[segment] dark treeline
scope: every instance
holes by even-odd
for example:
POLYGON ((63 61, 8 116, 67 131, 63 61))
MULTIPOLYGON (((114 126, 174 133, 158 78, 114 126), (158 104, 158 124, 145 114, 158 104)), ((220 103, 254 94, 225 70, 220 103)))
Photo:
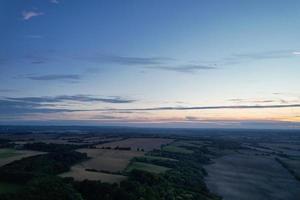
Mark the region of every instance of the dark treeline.
POLYGON ((69 151, 80 148, 81 147, 80 145, 64 144, 45 143, 41 142, 37 142, 35 143, 28 143, 24 144, 23 148, 25 149, 38 151, 49 152, 64 152, 69 151))
POLYGON ((16 183, 25 183, 34 178, 39 177, 45 175, 55 175, 69 170, 71 166, 85 159, 87 159, 87 155, 85 154, 73 151, 63 152, 60 153, 56 152, 24 158, 20 160, 15 161, 4 166, 0 167, 0 180, 5 181, 16 183))

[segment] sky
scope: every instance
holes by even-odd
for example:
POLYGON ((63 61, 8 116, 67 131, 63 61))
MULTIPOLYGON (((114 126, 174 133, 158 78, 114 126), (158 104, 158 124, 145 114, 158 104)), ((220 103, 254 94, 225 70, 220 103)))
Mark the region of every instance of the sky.
POLYGON ((110 125, 153 127, 229 128, 300 128, 300 39, 300 1, 294 0, 225 0, 88 0, 0 0, 0 124, 25 125, 110 125))

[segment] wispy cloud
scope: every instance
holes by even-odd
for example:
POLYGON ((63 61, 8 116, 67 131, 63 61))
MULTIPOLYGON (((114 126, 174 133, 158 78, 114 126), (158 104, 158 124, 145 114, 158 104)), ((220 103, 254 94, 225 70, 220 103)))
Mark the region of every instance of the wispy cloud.
POLYGON ((16 92, 18 90, 12 89, 0 89, 0 92, 3 93, 16 92))
POLYGON ((114 103, 131 103, 137 101, 135 100, 129 99, 122 97, 117 96, 113 97, 97 97, 90 95, 61 95, 57 96, 52 96, 32 97, 7 97, 4 99, 8 100, 20 102, 29 102, 42 104, 45 103, 58 103, 66 101, 88 102, 95 102, 114 103))
POLYGON ((182 65, 180 66, 173 66, 175 67, 169 66, 162 66, 146 67, 149 69, 156 69, 170 71, 178 72, 183 73, 193 73, 198 71, 207 70, 211 70, 218 69, 214 66, 210 66, 198 65, 182 65))
POLYGON ((22 15, 23 20, 30 20, 31 18, 43 15, 45 14, 43 12, 31 11, 24 11, 23 10, 22 15))
POLYGON ((57 0, 50 0, 50 3, 57 4, 59 4, 59 1, 57 0))
POLYGON ((23 37, 27 38, 32 39, 41 39, 44 37, 41 35, 26 35, 23 37))
MULTIPOLYGON (((271 103, 278 102, 278 100, 264 99, 259 100, 251 99, 229 99, 228 101, 240 103, 271 103)), ((283 102, 283 100, 280 100, 280 102, 283 102)))
POLYGON ((95 110, 83 109, 75 109, 71 106, 70 102, 80 103, 82 106, 86 103, 97 103, 122 104, 126 104, 135 102, 136 100, 126 98, 117 96, 113 97, 97 97, 89 95, 62 95, 58 96, 51 96, 29 97, 4 97, 0 98, 0 115, 15 114, 25 114, 38 113, 45 114, 49 113, 70 112, 78 112, 93 111, 95 110), (60 108, 61 105, 68 106, 72 108, 60 108))
POLYGON ((26 78, 33 80, 40 81, 51 81, 62 80, 77 81, 81 79, 82 77, 78 74, 51 74, 47 75, 33 76, 27 76, 26 78))
MULTIPOLYGON (((113 110, 134 111, 157 111, 180 110, 210 110, 229 109, 258 109, 277 108, 295 108, 300 107, 300 104, 274 104, 272 105, 232 105, 226 106, 228 105, 214 106, 200 106, 186 107, 182 106, 178 107, 156 107, 144 108, 140 108, 120 109, 111 109, 109 110, 115 111, 113 110)), ((104 109, 100 109, 99 111, 104 111, 104 109)), ((109 109, 105 109, 105 111, 108 111, 109 109)))
POLYGON ((162 64, 173 59, 165 57, 132 57, 128 56, 112 55, 95 55, 93 56, 81 56, 77 57, 77 58, 89 61, 107 63, 111 63, 123 65, 153 65, 162 64))
POLYGON ((213 63, 219 66, 223 66, 234 65, 251 62, 258 61, 274 59, 290 58, 294 55, 298 55, 299 52, 291 50, 276 50, 272 51, 253 52, 243 53, 236 53, 224 58, 218 60, 212 61, 209 63, 213 63))
POLYGON ((300 52, 294 51, 296 52, 293 52, 294 55, 300 55, 300 52))
POLYGON ((260 52, 250 53, 238 54, 234 54, 233 57, 237 58, 253 60, 271 59, 275 59, 289 57, 291 56, 291 50, 279 50, 275 51, 268 51, 260 52))
POLYGON ((14 114, 12 115, 21 114, 39 113, 43 113, 45 114, 49 113, 68 112, 72 112, 79 111, 81 110, 68 109, 64 109, 56 108, 49 104, 43 104, 39 102, 25 101, 9 99, 0 99, 0 115, 8 115, 14 114))

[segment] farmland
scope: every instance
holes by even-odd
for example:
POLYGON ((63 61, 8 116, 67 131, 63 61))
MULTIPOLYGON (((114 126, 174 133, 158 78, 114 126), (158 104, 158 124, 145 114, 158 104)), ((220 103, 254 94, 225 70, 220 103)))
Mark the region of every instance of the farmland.
POLYGON ((299 162, 296 158, 298 145, 292 144, 289 142, 283 143, 278 143, 270 142, 260 143, 252 142, 233 149, 225 149, 221 150, 214 147, 209 149, 217 156, 212 156, 212 164, 204 166, 208 174, 206 178, 206 183, 211 191, 222 196, 224 200, 244 200, 253 199, 262 200, 266 199, 279 200, 284 199, 297 200, 300 194, 300 183, 295 176, 295 175, 299 169, 299 162))
POLYGON ((144 156, 145 152, 150 151, 154 149, 160 149, 161 145, 167 144, 174 141, 170 139, 156 138, 130 138, 124 140, 109 142, 100 145, 96 145, 96 148, 77 149, 77 151, 82 153, 86 153, 90 159, 81 163, 77 164, 71 168, 71 171, 60 175, 60 176, 65 177, 72 177, 76 180, 82 180, 86 179, 93 180, 100 180, 103 182, 119 182, 127 177, 122 175, 129 164, 129 168, 125 171, 129 172, 133 169, 137 169, 159 173, 167 170, 168 169, 163 167, 142 163, 136 163, 130 164, 130 162, 133 158, 140 157, 144 156), (122 148, 126 148, 126 150, 122 150, 122 148))
POLYGON ((130 172, 135 169, 136 170, 141 170, 146 171, 152 173, 163 173, 170 169, 170 168, 165 167, 152 164, 145 163, 141 162, 134 162, 132 163, 131 163, 127 169, 128 172, 130 172))
MULTIPOLYGON (((219 200, 219 195, 225 200, 244 200, 253 199, 262 200, 266 199, 279 200, 283 199, 296 200, 299 195, 300 181, 298 180, 300 159, 298 154, 300 148, 299 143, 300 139, 295 135, 291 141, 289 134, 285 137, 275 134, 271 136, 266 135, 262 137, 254 133, 246 134, 241 132, 241 135, 228 133, 218 135, 188 136, 143 136, 139 134, 130 136, 109 134, 101 135, 87 133, 81 134, 41 134, 7 135, 2 135, 2 142, 3 148, 0 149, 0 160, 3 164, 0 170, 1 179, 0 188, 0 198, 2 193, 20 193, 27 188, 24 182, 35 180, 42 176, 47 176, 42 181, 46 180, 45 185, 67 184, 82 195, 87 200, 95 200, 94 195, 100 197, 104 194, 108 195, 110 199, 139 199, 144 193, 140 191, 152 191, 147 193, 153 199, 165 199, 170 196, 176 199, 190 199, 219 200), (115 193, 122 197, 114 197, 115 193)), ((34 188, 40 188, 36 184, 34 188)))
POLYGON ((114 183, 118 183, 126 179, 126 177, 121 175, 104 173, 101 172, 87 171, 84 166, 78 165, 76 165, 72 167, 70 171, 59 175, 62 177, 73 177, 74 179, 78 181, 89 180, 101 180, 101 182, 114 183))
POLYGON ((78 151, 83 153, 87 153, 87 155, 92 158, 82 163, 80 163, 80 166, 86 169, 94 169, 99 171, 104 170, 104 171, 117 172, 124 170, 129 163, 132 158, 142 156, 145 154, 143 152, 133 151, 110 150, 102 149, 79 149, 78 151))
POLYGON ((0 167, 7 164, 12 162, 16 160, 20 160, 20 159, 32 156, 43 154, 43 152, 34 151, 24 150, 6 149, 0 149, 0 167))

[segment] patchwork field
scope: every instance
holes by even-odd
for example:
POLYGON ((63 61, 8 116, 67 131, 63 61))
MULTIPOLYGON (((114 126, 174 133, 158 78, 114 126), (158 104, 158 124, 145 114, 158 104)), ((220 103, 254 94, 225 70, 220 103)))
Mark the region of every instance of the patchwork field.
POLYGON ((174 161, 178 161, 178 160, 170 158, 163 157, 157 156, 151 156, 148 155, 144 156, 144 157, 150 160, 165 160, 174 161))
POLYGON ((0 167, 16 160, 19 160, 23 158, 37 155, 44 154, 43 152, 33 151, 28 150, 24 150, 6 149, 0 149, 0 167))
POLYGON ((292 200, 298 200, 300 195, 300 182, 295 179, 289 172, 278 163, 277 163, 273 157, 257 156, 250 155, 232 154, 215 159, 213 164, 205 166, 205 168, 208 173, 206 180, 209 189, 213 192, 222 196, 223 196, 224 200, 264 200, 268 199, 277 200, 287 199, 292 200))
POLYGON ((140 170, 147 171, 153 173, 163 173, 170 169, 170 168, 165 167, 151 164, 140 162, 134 162, 132 163, 131 163, 127 169, 128 173, 129 172, 135 169, 140 170))
POLYGON ((172 139, 156 138, 130 138, 124 140, 97 145, 97 148, 104 148, 109 147, 113 148, 118 147, 125 148, 129 147, 133 150, 142 149, 145 151, 150 151, 154 149, 160 149, 161 145, 169 144, 170 143, 174 141, 172 139))
POLYGON ((113 183, 118 183, 126 179, 126 177, 121 175, 110 174, 98 172, 86 171, 85 168, 79 165, 78 165, 71 167, 71 171, 64 173, 59 176, 64 177, 72 177, 76 180, 78 181, 87 180, 101 180, 102 182, 113 183))
POLYGON ((92 158, 91 159, 80 164, 81 167, 87 169, 92 169, 100 171, 102 170, 112 172, 120 172, 124 170, 127 166, 132 158, 137 157, 143 156, 144 154, 143 152, 137 151, 126 151, 118 150, 96 149, 79 149, 78 151, 83 153, 87 153, 87 155, 92 158))

